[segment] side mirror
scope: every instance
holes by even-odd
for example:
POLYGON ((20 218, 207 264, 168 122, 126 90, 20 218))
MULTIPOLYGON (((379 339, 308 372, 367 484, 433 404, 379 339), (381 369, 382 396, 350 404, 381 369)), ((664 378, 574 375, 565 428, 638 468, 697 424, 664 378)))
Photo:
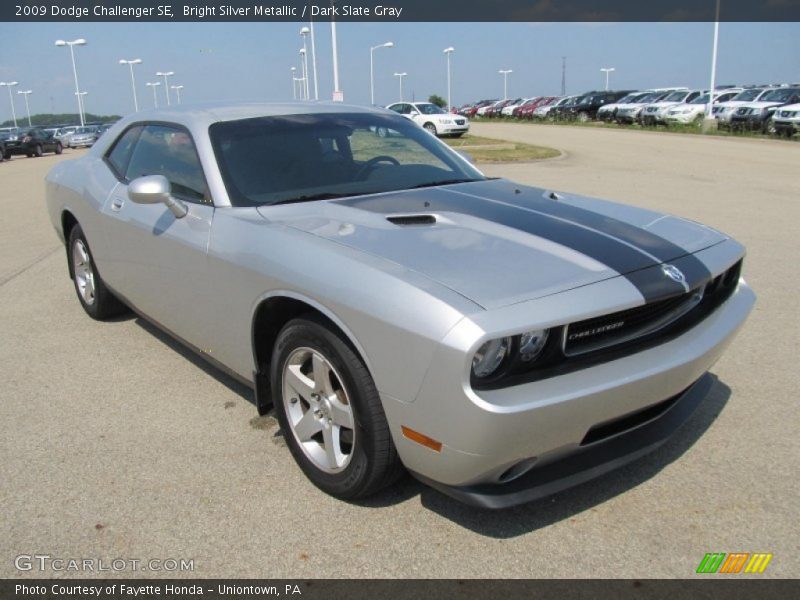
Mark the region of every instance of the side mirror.
POLYGON ((153 175, 140 177, 131 181, 128 187, 128 196, 131 201, 138 204, 154 204, 163 203, 173 214, 178 219, 185 217, 189 213, 185 204, 171 195, 171 186, 168 180, 162 175, 153 175))

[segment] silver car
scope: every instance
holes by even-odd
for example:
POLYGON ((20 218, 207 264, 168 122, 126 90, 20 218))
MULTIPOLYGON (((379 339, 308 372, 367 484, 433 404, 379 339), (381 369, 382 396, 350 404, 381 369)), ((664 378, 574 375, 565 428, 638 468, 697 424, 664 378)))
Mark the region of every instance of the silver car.
POLYGON ((209 361, 253 388, 256 407, 263 415, 272 405, 291 453, 308 478, 321 489, 341 499, 361 498, 393 483, 404 471, 462 501, 494 508, 530 501, 595 477, 632 460, 661 444, 690 416, 714 383, 708 372, 744 322, 756 298, 741 276, 744 247, 724 234, 694 222, 637 208, 488 178, 438 139, 392 111, 318 103, 187 106, 135 114, 120 121, 83 157, 57 164, 47 176, 47 205, 54 228, 66 245, 68 268, 81 304, 90 317, 101 320, 130 308, 178 338, 209 361))

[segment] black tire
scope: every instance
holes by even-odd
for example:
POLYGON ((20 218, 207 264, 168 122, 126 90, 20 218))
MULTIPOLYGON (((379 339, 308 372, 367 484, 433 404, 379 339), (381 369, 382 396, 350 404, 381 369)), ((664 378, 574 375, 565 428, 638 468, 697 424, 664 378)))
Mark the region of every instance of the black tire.
POLYGON ((762 127, 762 133, 769 135, 776 135, 776 130, 774 120, 773 118, 769 118, 765 120, 765 121, 762 127))
POLYGON ((39 157, 43 156, 43 149, 41 145, 37 144, 34 149, 34 155, 35 157, 39 157))
POLYGON ((435 136, 437 135, 437 132, 436 127, 433 123, 429 122, 423 125, 423 128, 431 134, 435 136))
POLYGON ((80 304, 91 318, 98 320, 103 320, 127 312, 127 307, 119 301, 105 285, 97 269, 88 244, 80 226, 76 224, 69 232, 67 250, 69 273, 74 285, 80 304), (79 279, 74 262, 73 253, 77 244, 81 243, 88 256, 88 263, 92 270, 92 277, 94 290, 93 299, 89 301, 85 299, 81 291, 79 279))
POLYGON ((59 155, 62 154, 63 150, 61 143, 57 143, 56 146, 55 150, 55 154, 59 155))
POLYGON ((322 319, 313 314, 290 321, 283 327, 275 343, 271 367, 271 382, 276 416, 291 454, 309 480, 321 490, 342 500, 353 500, 370 495, 394 483, 404 472, 391 436, 379 395, 371 376, 362 361, 342 336, 322 319), (339 472, 325 472, 307 456, 290 425, 283 393, 283 374, 286 363, 297 349, 307 348, 322 355, 339 375, 353 414, 354 438, 350 451, 349 462, 339 472))

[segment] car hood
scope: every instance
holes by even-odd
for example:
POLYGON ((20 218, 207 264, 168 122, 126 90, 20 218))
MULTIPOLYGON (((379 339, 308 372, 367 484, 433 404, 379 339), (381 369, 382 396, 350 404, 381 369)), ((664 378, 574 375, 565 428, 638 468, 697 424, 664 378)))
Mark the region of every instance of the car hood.
MULTIPOLYGON (((557 201, 544 189, 519 186, 503 179, 469 183, 356 197, 342 200, 322 201, 258 208, 262 216, 272 223, 287 226, 384 259, 427 276, 485 308, 490 309, 545 296, 615 277, 626 276, 647 298, 658 296, 660 282, 666 278, 659 264, 678 259, 727 239, 721 233, 693 222, 611 202, 559 194, 557 201)), ((674 293, 674 285, 663 288, 674 293)))
POLYGON ((778 106, 782 104, 781 102, 762 101, 752 102, 744 104, 748 108, 768 108, 778 106))

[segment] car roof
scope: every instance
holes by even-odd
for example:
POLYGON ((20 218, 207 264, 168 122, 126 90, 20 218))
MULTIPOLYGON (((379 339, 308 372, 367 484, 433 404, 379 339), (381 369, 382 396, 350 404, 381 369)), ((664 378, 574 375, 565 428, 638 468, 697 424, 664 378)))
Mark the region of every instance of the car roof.
POLYGON ((327 101, 325 102, 298 102, 276 103, 250 102, 234 103, 211 103, 191 105, 181 105, 141 111, 122 119, 119 123, 126 123, 142 121, 163 121, 179 123, 191 127, 203 127, 217 122, 238 120, 261 117, 314 114, 377 113, 381 114, 387 111, 383 108, 374 108, 327 101))

